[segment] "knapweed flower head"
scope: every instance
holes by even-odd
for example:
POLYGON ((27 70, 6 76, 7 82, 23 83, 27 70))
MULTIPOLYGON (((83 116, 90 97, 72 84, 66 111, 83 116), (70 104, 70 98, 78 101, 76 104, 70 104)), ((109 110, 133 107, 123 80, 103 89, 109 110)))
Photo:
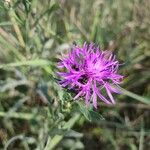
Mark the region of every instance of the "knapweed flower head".
POLYGON ((77 99, 82 96, 85 100, 86 104, 89 104, 92 100, 94 108, 97 108, 97 99, 101 100, 107 104, 114 104, 115 102, 114 97, 113 99, 112 93, 121 93, 118 89, 118 85, 120 84, 123 77, 123 76, 117 73, 118 71, 119 63, 116 59, 115 55, 114 55, 109 51, 107 50, 103 51, 97 46, 96 46, 92 43, 88 45, 88 44, 84 43, 83 47, 75 46, 74 45, 69 53, 63 58, 61 60, 58 64, 59 69, 60 68, 64 68, 64 71, 58 73, 61 78, 60 84, 64 87, 74 90, 76 95, 73 99, 77 99), (107 97, 106 97, 104 93, 107 93, 107 97))

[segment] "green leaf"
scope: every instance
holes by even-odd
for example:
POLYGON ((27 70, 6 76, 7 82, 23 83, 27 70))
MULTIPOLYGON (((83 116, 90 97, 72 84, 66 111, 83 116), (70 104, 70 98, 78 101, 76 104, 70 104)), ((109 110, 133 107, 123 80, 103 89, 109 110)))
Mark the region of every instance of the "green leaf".
POLYGON ((91 110, 89 111, 92 121, 105 120, 105 118, 99 113, 95 111, 91 110))
POLYGON ((78 106, 79 106, 79 110, 85 117, 88 121, 91 121, 91 117, 90 113, 88 109, 85 105, 86 104, 84 104, 81 102, 77 102, 78 106))
POLYGON ((87 120, 91 122, 92 121, 104 120, 104 117, 102 115, 95 111, 90 108, 92 107, 87 107, 84 103, 80 102, 78 102, 79 107, 79 111, 84 115, 87 120))

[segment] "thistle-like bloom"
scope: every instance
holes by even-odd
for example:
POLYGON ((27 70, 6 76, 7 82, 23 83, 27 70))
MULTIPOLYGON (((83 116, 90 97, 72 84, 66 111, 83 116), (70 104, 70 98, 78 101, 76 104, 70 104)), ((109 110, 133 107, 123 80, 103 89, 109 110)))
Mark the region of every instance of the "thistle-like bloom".
POLYGON ((58 65, 61 69, 62 67, 64 71, 58 73, 61 78, 60 84, 64 87, 71 89, 75 92, 76 96, 73 98, 76 99, 80 97, 85 97, 85 101, 87 105, 88 104, 92 101, 93 101, 93 105, 96 109, 97 107, 97 98, 101 99, 101 100, 107 104, 114 104, 115 102, 112 93, 120 93, 120 92, 117 87, 121 82, 123 78, 123 76, 117 73, 119 65, 119 63, 116 59, 115 55, 113 55, 110 51, 106 50, 107 51, 101 51, 99 47, 95 47, 93 43, 89 44, 84 43, 83 47, 76 46, 72 47, 72 49, 67 55, 65 58, 62 58, 58 65), (107 97, 106 97, 104 93, 107 93, 107 97))

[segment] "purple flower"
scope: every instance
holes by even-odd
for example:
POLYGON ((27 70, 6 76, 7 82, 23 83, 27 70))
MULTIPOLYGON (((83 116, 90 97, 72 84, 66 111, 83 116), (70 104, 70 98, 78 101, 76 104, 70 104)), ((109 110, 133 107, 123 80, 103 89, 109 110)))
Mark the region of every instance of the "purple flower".
POLYGON ((77 95, 73 98, 76 99, 80 97, 85 97, 86 104, 89 104, 91 100, 92 102, 93 100, 93 105, 96 109, 97 107, 97 98, 101 99, 101 100, 107 104, 114 104, 115 102, 112 93, 120 93, 120 92, 117 87, 121 82, 123 78, 123 76, 117 73, 119 65, 119 63, 116 59, 115 55, 114 55, 109 51, 108 50, 102 51, 92 43, 88 45, 88 44, 84 43, 83 47, 75 46, 72 49, 67 55, 66 57, 62 58, 60 62, 58 63, 58 67, 63 69, 63 72, 59 72, 58 74, 62 77, 60 84, 64 87, 71 89, 73 89, 76 94, 77 95), (104 95, 104 92, 106 92, 108 96, 107 95, 107 99, 104 95))

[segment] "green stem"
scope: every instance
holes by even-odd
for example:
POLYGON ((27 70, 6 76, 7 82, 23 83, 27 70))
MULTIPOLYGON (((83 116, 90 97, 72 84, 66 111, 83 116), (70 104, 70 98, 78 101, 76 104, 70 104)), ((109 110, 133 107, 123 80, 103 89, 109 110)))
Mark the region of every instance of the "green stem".
MULTIPOLYGON (((11 112, 12 113, 6 112, 0 112, 0 117, 5 117, 9 118, 22 119, 29 120, 34 119, 38 119, 34 117, 36 116, 34 115, 29 113, 25 113, 11 112)), ((39 117, 40 117, 40 116, 39 115, 39 117)))
POLYGON ((150 99, 149 99, 145 97, 143 97, 134 93, 133 93, 122 88, 121 89, 121 90, 123 94, 135 99, 141 102, 145 103, 149 105, 150 103, 150 99))
POLYGON ((0 65, 0 69, 4 69, 7 68, 5 69, 13 67, 26 66, 39 66, 50 65, 50 61, 45 60, 41 59, 37 59, 33 60, 28 60, 16 62, 6 64, 2 64, 0 65))
MULTIPOLYGON (((57 145, 63 138, 64 135, 56 135, 51 139, 50 135, 49 137, 46 145, 44 149, 45 150, 50 150, 54 149, 57 145)), ((67 130, 65 129, 70 130, 79 118, 81 116, 79 114, 75 114, 68 122, 67 121, 63 127, 64 130, 67 130)))

